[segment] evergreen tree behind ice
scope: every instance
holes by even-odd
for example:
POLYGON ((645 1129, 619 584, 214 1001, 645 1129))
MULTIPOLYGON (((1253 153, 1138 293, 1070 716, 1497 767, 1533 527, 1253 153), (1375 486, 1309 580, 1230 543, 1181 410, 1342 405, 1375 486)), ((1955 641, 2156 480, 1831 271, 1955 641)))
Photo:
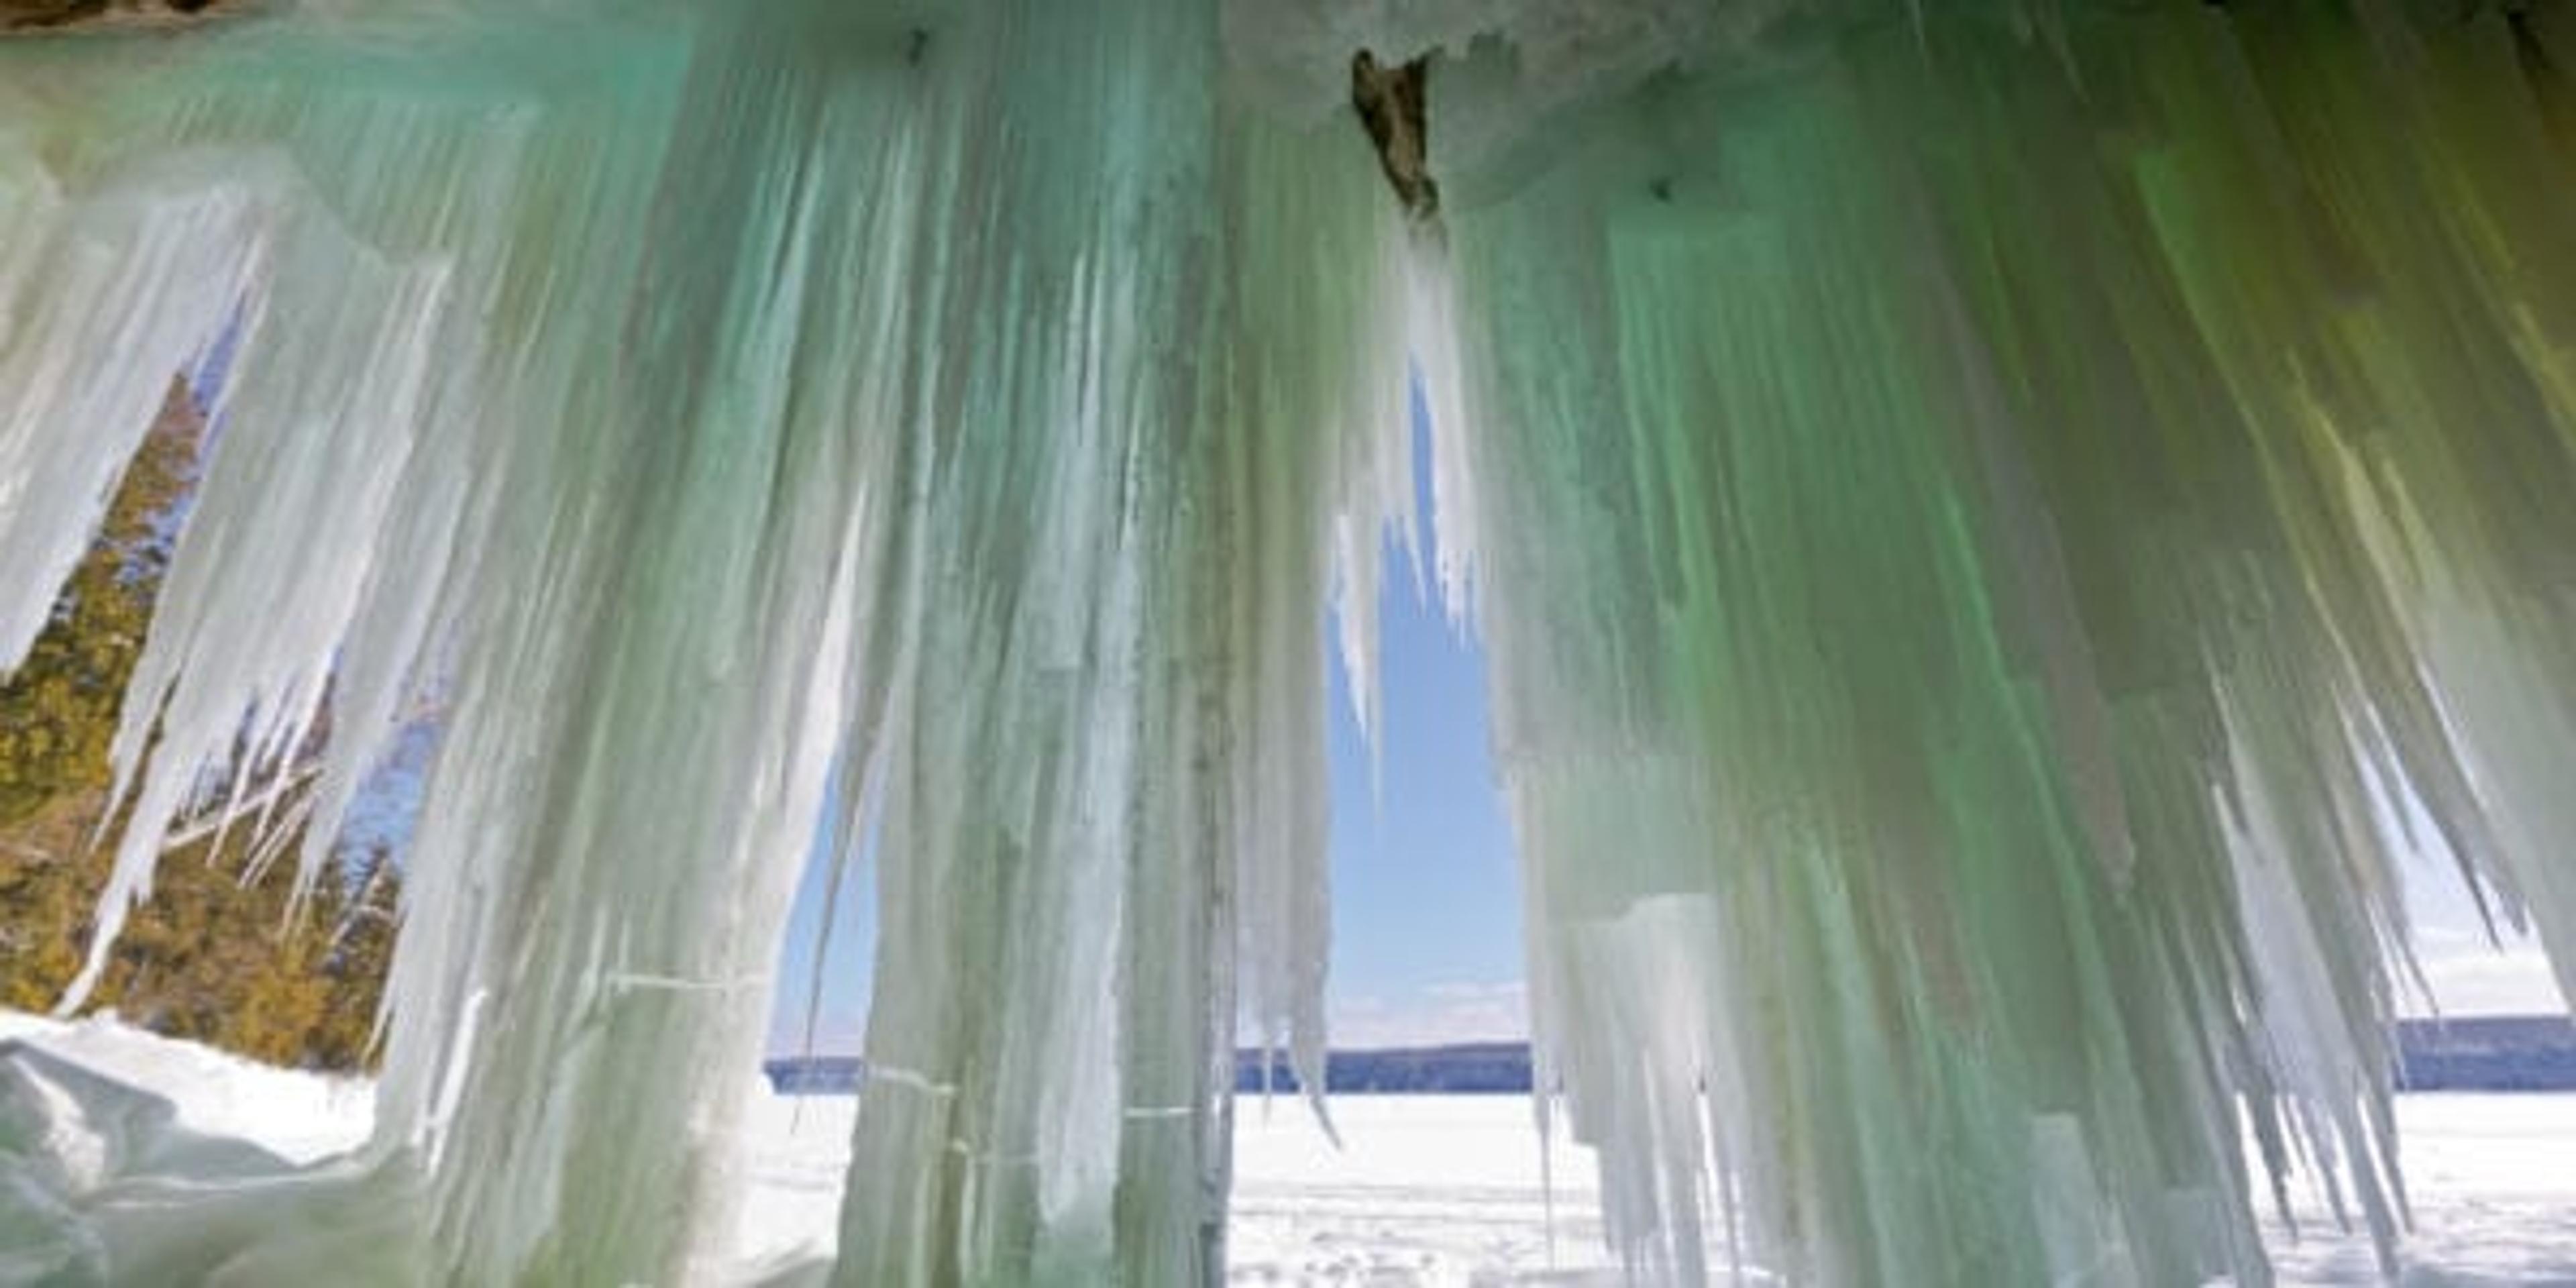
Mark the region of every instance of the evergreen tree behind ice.
POLYGON ((127 698, 115 780, 132 805, 103 922, 145 895, 171 819, 221 808, 330 723, 304 874, 423 694, 447 714, 411 860, 374 1146, 304 1181, 65 1215, 109 1276, 674 1283, 722 1275, 734 1106, 779 982, 766 978, 814 816, 831 799, 847 878, 877 881, 884 924, 836 1277, 845 1283, 1190 1282, 1219 1274, 1237 1016, 1318 1084, 1326 927, 1322 639, 1332 609, 1367 724, 1380 541, 1413 539, 1408 385, 1431 407, 1438 585, 1491 648, 1499 760, 1523 851, 1540 1044, 1559 1110, 1600 1150, 1611 1235, 1641 1278, 1697 1282, 1714 1226, 1746 1260, 1815 1283, 2263 1280, 2251 1205, 2295 1165, 2324 1173, 2393 1260, 2403 1219, 2384 1030, 2406 937, 2396 857, 2423 846, 2569 956, 2576 458, 2568 19, 2554 8, 2438 14, 2385 0, 2268 5, 1288 2, 313 3, 141 33, 45 36, 0 46, 0 654, 22 657, 174 373, 239 340, 220 438, 127 698), (1356 50, 1391 68, 1429 49, 1436 222, 1406 219, 1346 101, 1356 50), (2256 1123, 2262 1178, 2237 1153, 2239 1111, 2256 1123))

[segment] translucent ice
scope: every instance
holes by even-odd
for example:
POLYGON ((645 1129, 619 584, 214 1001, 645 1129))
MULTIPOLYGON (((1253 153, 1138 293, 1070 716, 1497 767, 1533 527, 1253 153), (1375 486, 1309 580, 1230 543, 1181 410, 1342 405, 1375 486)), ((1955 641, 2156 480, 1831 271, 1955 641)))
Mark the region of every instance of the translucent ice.
MULTIPOLYGON (((379 1250, 422 1279, 680 1282, 717 1273, 737 1089, 758 1052, 785 903, 826 800, 848 864, 869 835, 884 927, 837 1273, 844 1282, 1192 1281, 1219 1273, 1237 1023, 1314 1073, 1323 1051, 1326 615, 1373 729, 1379 545, 1414 538, 1408 395, 1430 407, 1438 583, 1492 657, 1498 758, 1522 847, 1547 1106, 1600 1151, 1611 1235, 1641 1278, 1697 1281, 1710 1222, 1763 1265, 1828 1283, 2261 1280, 2255 1193, 2313 1166, 2392 1257, 2406 1211, 2388 1102, 2389 963, 2407 951, 2397 858, 2427 849, 2575 961, 2566 776, 2576 735, 2576 316, 2576 131, 2556 10, 2431 15, 2387 0, 2253 6, 1640 0, 1417 5, 1123 0, 409 3, 252 9, 185 30, 0 45, 0 661, 23 654, 172 374, 237 341, 219 438, 128 702, 115 770, 132 809, 101 921, 146 894, 170 819, 237 804, 327 725, 310 865, 405 722, 426 707, 443 726, 412 852, 376 1144, 294 1201, 415 1232, 379 1250), (1429 147, 1445 223, 1407 220, 1339 97, 1359 49, 1433 57, 1429 147)), ((317 1264, 312 1221, 242 1236, 247 1189, 209 1202, 203 1271, 317 1264)))

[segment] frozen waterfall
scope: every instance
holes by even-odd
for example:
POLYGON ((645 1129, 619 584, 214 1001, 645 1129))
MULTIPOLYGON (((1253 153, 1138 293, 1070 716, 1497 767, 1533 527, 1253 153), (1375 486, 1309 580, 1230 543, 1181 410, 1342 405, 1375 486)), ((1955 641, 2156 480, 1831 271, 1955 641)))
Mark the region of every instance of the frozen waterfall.
POLYGON ((108 933, 149 886, 171 820, 238 791, 329 724, 309 871, 409 711, 434 702, 442 732, 413 848, 374 1144, 321 1169, 8 1213, 88 1240, 71 1281, 695 1283, 724 1278, 734 1097, 760 1050, 787 901, 827 799, 849 879, 875 882, 884 920, 835 1283, 1204 1283, 1220 1276, 1237 1025, 1316 1071, 1324 1051, 1327 628, 1370 720, 1380 548, 1436 529, 1439 591, 1489 647, 1502 782, 1521 846, 1545 1100, 1600 1152, 1611 1236, 1642 1281, 1700 1283, 1712 1224, 1750 1264, 1814 1284, 2267 1281, 2252 1214, 2290 1167, 2322 1170, 2394 1266, 2405 1210, 2384 1029, 2408 951, 2398 858, 2439 852, 2504 920, 2534 924, 2576 986, 2576 93, 2576 6, 2156 0, 1378 0, 294 0, 139 16, 0 40, 0 667, 24 656, 175 373, 237 342, 214 450, 125 709, 108 933), (1408 217, 1349 107, 1356 51, 1427 57, 1436 217, 1408 217), (1431 407, 1431 457, 1414 461, 1408 404, 1431 407))

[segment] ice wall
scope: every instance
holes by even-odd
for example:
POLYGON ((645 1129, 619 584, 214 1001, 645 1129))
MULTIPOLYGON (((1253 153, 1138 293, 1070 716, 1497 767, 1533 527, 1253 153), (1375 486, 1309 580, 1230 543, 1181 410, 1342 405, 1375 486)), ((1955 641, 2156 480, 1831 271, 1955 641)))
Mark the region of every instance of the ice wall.
POLYGON ((1401 226, 1364 147, 1243 117, 1215 93, 1213 9, 1185 4, 1032 7, 929 37, 931 191, 955 187, 917 323, 893 350, 920 356, 930 391, 910 531, 919 604, 877 757, 843 798, 882 797, 881 932, 866 1052, 871 1068, 843 1211, 837 1280, 852 1283, 1208 1281, 1220 1274, 1236 1015, 1320 1074, 1325 936, 1322 636, 1327 602, 1347 603, 1351 673, 1368 676, 1381 528, 1410 519, 1401 226))
MULTIPOLYGON (((1319 1073, 1324 952, 1323 633, 1329 603, 1348 601, 1353 672, 1365 676, 1382 529, 1410 529, 1402 229, 1362 146, 1257 120, 1219 97, 1215 10, 1199 3, 905 7, 812 3, 717 14, 674 5, 282 13, 175 42, 32 42, 4 48, 7 418, 0 420, 9 648, 23 649, 139 427, 143 396, 239 322, 242 347, 218 455, 184 534, 117 753, 137 822, 123 833, 108 922, 147 890, 166 819, 244 795, 329 712, 321 809, 334 818, 407 712, 434 706, 444 728, 412 854, 369 1201, 404 1206, 425 1240, 379 1242, 366 1274, 470 1282, 700 1282, 718 1273, 732 1109, 757 1057, 781 917, 836 763, 855 839, 877 810, 886 921, 841 1279, 858 1283, 1208 1277, 1218 1265, 1235 1014, 1319 1073)), ((199 1232, 111 1266, 129 1280, 296 1264, 297 1221, 249 1233, 209 1208, 199 1232)))
POLYGON ((2405 951, 2397 861, 2411 846, 2449 852, 2505 917, 2531 916, 2564 959, 2576 927, 2561 850, 2569 704, 2570 592, 2569 241, 2563 14, 2448 16, 2364 3, 2051 9, 2035 27, 1949 11, 1843 25, 1769 68, 1654 77, 1570 126, 1545 176, 1502 199, 1453 205, 1483 623, 1493 661, 1499 753, 1525 853, 1543 1059, 1581 1136, 1600 1144, 1614 1235, 1647 1278, 1698 1281, 1706 1222, 1738 1221, 1750 1261, 1828 1283, 2261 1282, 2248 1201, 2295 1161, 2394 1254, 2405 1208, 2386 1110, 2391 957, 2405 951), (2249 1175, 2236 1144, 2236 1106, 2251 1114, 2272 1179, 2249 1175))
POLYGON ((171 374, 237 333, 219 448, 180 544, 116 754, 134 808, 103 919, 145 893, 169 818, 242 803, 327 720, 317 835, 424 704, 444 727, 415 843, 374 1150, 303 1187, 214 1198, 110 1269, 134 1281, 331 1266, 397 1281, 699 1282, 721 1276, 732 1108, 758 1050, 776 938, 816 812, 832 798, 845 866, 872 833, 883 916, 863 1103, 835 1273, 843 1283, 1198 1281, 1220 1272, 1232 1047, 1239 1021, 1319 1077, 1325 922, 1321 655, 1330 606, 1368 723, 1379 542, 1412 533, 1407 381, 1432 405, 1440 586, 1488 636, 1503 774, 1524 849, 1543 1060, 1579 1133, 1601 1146, 1612 1233, 1641 1280, 1698 1282, 1719 1224, 1740 1257, 1815 1283, 2262 1280, 2249 1205, 2292 1164, 2322 1172, 2392 1251, 2403 1217, 2381 1029, 2404 933, 2395 858, 2429 846, 2570 955, 2570 478, 2568 34, 2558 10, 2433 14, 2382 0, 2237 6, 1791 4, 1790 0, 1390 5, 1181 1, 419 3, 270 9, 178 34, 0 44, 0 659, 24 652, 171 374), (1447 225, 1407 227, 1334 88, 1354 46, 1436 52, 1430 139, 1447 225))

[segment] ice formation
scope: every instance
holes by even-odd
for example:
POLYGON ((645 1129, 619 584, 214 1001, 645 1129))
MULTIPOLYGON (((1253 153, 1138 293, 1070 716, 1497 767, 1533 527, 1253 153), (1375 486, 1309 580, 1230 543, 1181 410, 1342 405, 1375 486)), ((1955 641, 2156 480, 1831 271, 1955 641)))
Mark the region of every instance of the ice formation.
POLYGON ((734 1094, 759 1050, 774 947, 816 812, 837 800, 845 865, 871 834, 884 925, 837 1266, 839 1283, 1190 1282, 1219 1274, 1237 1016, 1311 1068, 1324 1043, 1323 632, 1337 618, 1366 719, 1380 541, 1412 538, 1409 386, 1431 406, 1439 585, 1489 642, 1501 770, 1523 848, 1539 1037, 1560 1111, 1600 1153, 1611 1234, 1641 1279, 1698 1282, 1715 1222, 1741 1259, 1820 1284, 2262 1281, 2250 1208, 2294 1161, 2325 1173, 2393 1259, 2403 1216, 2383 1027, 2406 938, 2395 856, 2438 848, 2504 917, 2535 921, 2572 985, 2576 607, 2576 111, 2566 10, 2317 0, 2272 4, 1204 0, 307 2, 151 33, 11 40, 0 65, 0 663, 23 653, 173 372, 238 341, 220 445, 182 538, 116 755, 133 810, 102 920, 146 894, 167 819, 244 791, 328 714, 325 825, 423 701, 444 727, 414 846, 374 1146, 301 1185, 250 1185, 81 1264, 114 1281, 363 1271, 391 1281, 696 1282, 721 1276, 734 1094), (1343 97, 1355 49, 1392 66, 1429 53, 1438 224, 1403 215, 1343 97))

